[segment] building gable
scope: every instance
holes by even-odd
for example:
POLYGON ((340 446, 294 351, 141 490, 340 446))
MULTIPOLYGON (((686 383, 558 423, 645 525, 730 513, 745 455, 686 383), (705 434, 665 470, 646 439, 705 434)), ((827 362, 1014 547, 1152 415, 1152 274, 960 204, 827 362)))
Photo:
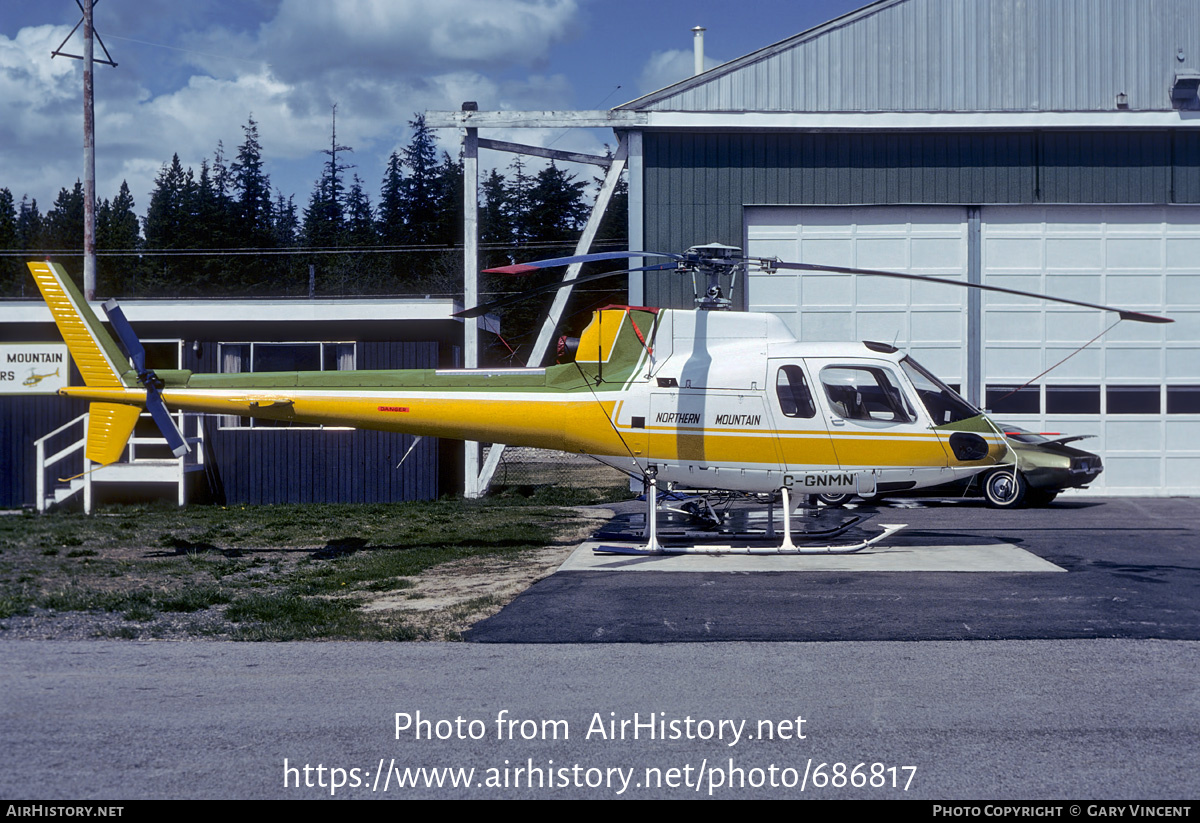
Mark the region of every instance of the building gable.
POLYGON ((635 111, 741 112, 1033 112, 1172 111, 1171 88, 1176 75, 1200 71, 1200 5, 1192 0, 882 0, 617 108, 635 111))

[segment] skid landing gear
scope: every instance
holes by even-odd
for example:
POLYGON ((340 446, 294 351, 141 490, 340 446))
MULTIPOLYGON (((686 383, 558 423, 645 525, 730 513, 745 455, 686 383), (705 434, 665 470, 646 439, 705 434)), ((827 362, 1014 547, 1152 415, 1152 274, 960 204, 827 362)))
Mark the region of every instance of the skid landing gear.
MULTIPOLYGON (((743 554, 748 555, 843 554, 858 552, 877 543, 904 528, 907 524, 881 524, 882 533, 849 544, 797 545, 796 540, 832 539, 844 533, 861 521, 861 517, 851 517, 831 527, 806 530, 795 537, 790 524, 794 508, 788 488, 781 489, 783 516, 783 537, 781 545, 754 545, 765 539, 773 539, 776 535, 773 500, 763 528, 736 533, 725 530, 718 533, 724 536, 743 537, 742 544, 715 545, 700 541, 701 535, 693 532, 685 535, 695 541, 690 545, 663 544, 659 538, 657 481, 652 474, 647 483, 647 507, 645 528, 629 532, 629 538, 643 537, 646 541, 644 546, 603 544, 593 549, 596 554, 646 555, 694 554, 709 555, 743 554)), ((716 517, 715 513, 709 505, 706 512, 716 517)), ((678 532, 671 532, 674 537, 686 536, 678 532)), ((680 512, 694 517, 694 511, 680 512)), ((796 499, 797 503, 809 496, 796 499)), ((808 500, 810 506, 816 501, 808 500)))

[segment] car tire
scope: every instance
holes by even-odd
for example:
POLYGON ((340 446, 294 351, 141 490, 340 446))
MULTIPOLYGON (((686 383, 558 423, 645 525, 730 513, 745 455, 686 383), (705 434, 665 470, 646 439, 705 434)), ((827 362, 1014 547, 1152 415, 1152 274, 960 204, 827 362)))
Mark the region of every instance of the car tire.
POLYGON ((848 503, 855 496, 851 494, 842 494, 824 493, 817 495, 818 500, 825 505, 831 507, 841 507, 848 503))
POLYGON ((1048 506, 1058 495, 1059 491, 1048 491, 1033 489, 1029 489, 1026 495, 1026 501, 1029 505, 1036 506, 1048 506))
POLYGON ((1028 483, 1020 472, 1010 468, 996 470, 987 475, 983 482, 984 495, 988 506, 995 508, 1009 509, 1018 507, 1023 503, 1028 491, 1028 483))

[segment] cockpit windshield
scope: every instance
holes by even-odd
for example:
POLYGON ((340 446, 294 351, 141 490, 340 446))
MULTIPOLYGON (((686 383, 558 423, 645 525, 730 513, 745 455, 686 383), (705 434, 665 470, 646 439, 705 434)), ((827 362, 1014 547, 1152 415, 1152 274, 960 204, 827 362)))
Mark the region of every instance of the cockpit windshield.
POLYGON ((915 387, 921 400, 935 425, 939 426, 978 416, 981 412, 935 376, 910 357, 906 356, 900 362, 904 371, 915 387))

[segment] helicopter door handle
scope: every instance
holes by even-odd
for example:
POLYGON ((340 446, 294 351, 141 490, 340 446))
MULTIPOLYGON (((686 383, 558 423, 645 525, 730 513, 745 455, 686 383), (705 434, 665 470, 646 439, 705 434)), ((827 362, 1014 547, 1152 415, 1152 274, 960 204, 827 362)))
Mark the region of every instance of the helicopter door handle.
POLYGON ((831 423, 836 426, 844 426, 846 422, 842 419, 838 418, 831 418, 831 423))

